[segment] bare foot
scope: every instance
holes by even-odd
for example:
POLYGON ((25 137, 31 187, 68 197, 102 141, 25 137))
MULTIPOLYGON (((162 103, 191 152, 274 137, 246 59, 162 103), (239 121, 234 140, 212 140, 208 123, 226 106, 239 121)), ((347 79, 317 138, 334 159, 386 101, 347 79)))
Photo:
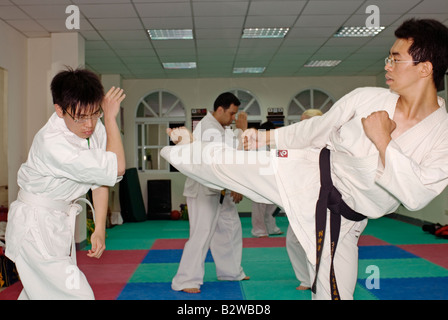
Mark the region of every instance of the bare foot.
POLYGON ((296 290, 301 290, 299 291, 305 290, 309 290, 310 288, 310 287, 299 285, 301 286, 296 287, 296 290))
POLYGON ((186 288, 182 290, 183 292, 190 293, 200 293, 200 289, 198 288, 186 288))

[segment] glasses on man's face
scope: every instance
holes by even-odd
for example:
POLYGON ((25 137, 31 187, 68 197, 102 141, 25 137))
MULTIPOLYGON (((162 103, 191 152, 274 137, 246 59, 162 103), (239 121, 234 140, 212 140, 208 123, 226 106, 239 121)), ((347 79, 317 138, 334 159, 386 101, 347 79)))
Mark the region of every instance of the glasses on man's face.
POLYGON ((81 124, 91 120, 95 121, 99 119, 103 116, 103 112, 101 109, 97 111, 89 116, 81 116, 74 118, 76 117, 72 116, 67 110, 66 112, 73 120, 76 123, 81 124))
POLYGON ((393 58, 387 57, 385 59, 385 66, 390 65, 391 67, 395 67, 395 64, 404 63, 418 63, 421 61, 404 60, 398 60, 393 58))

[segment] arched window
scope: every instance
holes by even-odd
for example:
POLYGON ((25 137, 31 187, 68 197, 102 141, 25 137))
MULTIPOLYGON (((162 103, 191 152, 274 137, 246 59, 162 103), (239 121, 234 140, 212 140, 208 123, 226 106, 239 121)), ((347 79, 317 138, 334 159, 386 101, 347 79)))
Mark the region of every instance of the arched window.
POLYGON ((335 100, 332 96, 325 92, 320 89, 311 88, 302 91, 297 94, 291 101, 288 108, 288 114, 287 118, 288 124, 291 124, 299 121, 302 114, 305 110, 310 109, 320 109, 324 113, 330 109, 335 102, 335 100))
POLYGON ((256 97, 254 97, 252 93, 246 90, 240 89, 234 89, 229 91, 235 95, 240 100, 241 104, 239 107, 239 111, 245 111, 248 115, 248 126, 253 127, 258 125, 262 123, 261 110, 260 105, 256 97))
POLYGON ((167 161, 160 156, 160 150, 171 143, 166 133, 166 129, 185 125, 185 110, 184 105, 178 97, 167 91, 160 90, 150 93, 141 99, 137 105, 136 118, 136 133, 137 139, 136 153, 137 151, 136 164, 137 168, 142 171, 156 170, 163 171, 176 171, 167 161))

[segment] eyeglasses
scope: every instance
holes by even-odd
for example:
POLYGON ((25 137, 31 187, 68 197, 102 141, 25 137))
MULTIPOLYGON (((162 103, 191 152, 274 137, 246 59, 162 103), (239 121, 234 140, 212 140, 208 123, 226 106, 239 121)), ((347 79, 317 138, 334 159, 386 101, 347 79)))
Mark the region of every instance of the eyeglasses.
POLYGON ((404 60, 397 60, 392 58, 386 57, 385 60, 385 64, 386 66, 389 65, 394 68, 395 64, 402 63, 410 63, 410 62, 414 63, 418 63, 421 61, 404 60))
POLYGON ((89 120, 93 120, 95 121, 99 119, 103 116, 103 112, 101 109, 97 111, 90 116, 81 116, 76 118, 73 116, 67 111, 66 112, 73 120, 76 124, 77 123, 81 124, 86 122, 89 120))

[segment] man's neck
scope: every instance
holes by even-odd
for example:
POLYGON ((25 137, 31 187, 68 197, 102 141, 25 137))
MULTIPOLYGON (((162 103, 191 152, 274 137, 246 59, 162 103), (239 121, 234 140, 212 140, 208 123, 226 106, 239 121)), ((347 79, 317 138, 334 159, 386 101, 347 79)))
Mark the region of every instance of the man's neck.
POLYGON ((436 90, 430 90, 428 87, 428 90, 423 90, 412 92, 409 94, 400 94, 396 107, 393 119, 396 123, 396 127, 392 134, 392 138, 396 138, 417 124, 439 108, 437 98, 437 94, 436 90))
POLYGON ((419 121, 425 118, 434 111, 438 109, 437 91, 433 85, 429 87, 421 88, 417 88, 417 90, 409 90, 408 92, 401 94, 399 99, 397 103, 397 111, 401 113, 403 117, 409 120, 414 120, 419 121))

